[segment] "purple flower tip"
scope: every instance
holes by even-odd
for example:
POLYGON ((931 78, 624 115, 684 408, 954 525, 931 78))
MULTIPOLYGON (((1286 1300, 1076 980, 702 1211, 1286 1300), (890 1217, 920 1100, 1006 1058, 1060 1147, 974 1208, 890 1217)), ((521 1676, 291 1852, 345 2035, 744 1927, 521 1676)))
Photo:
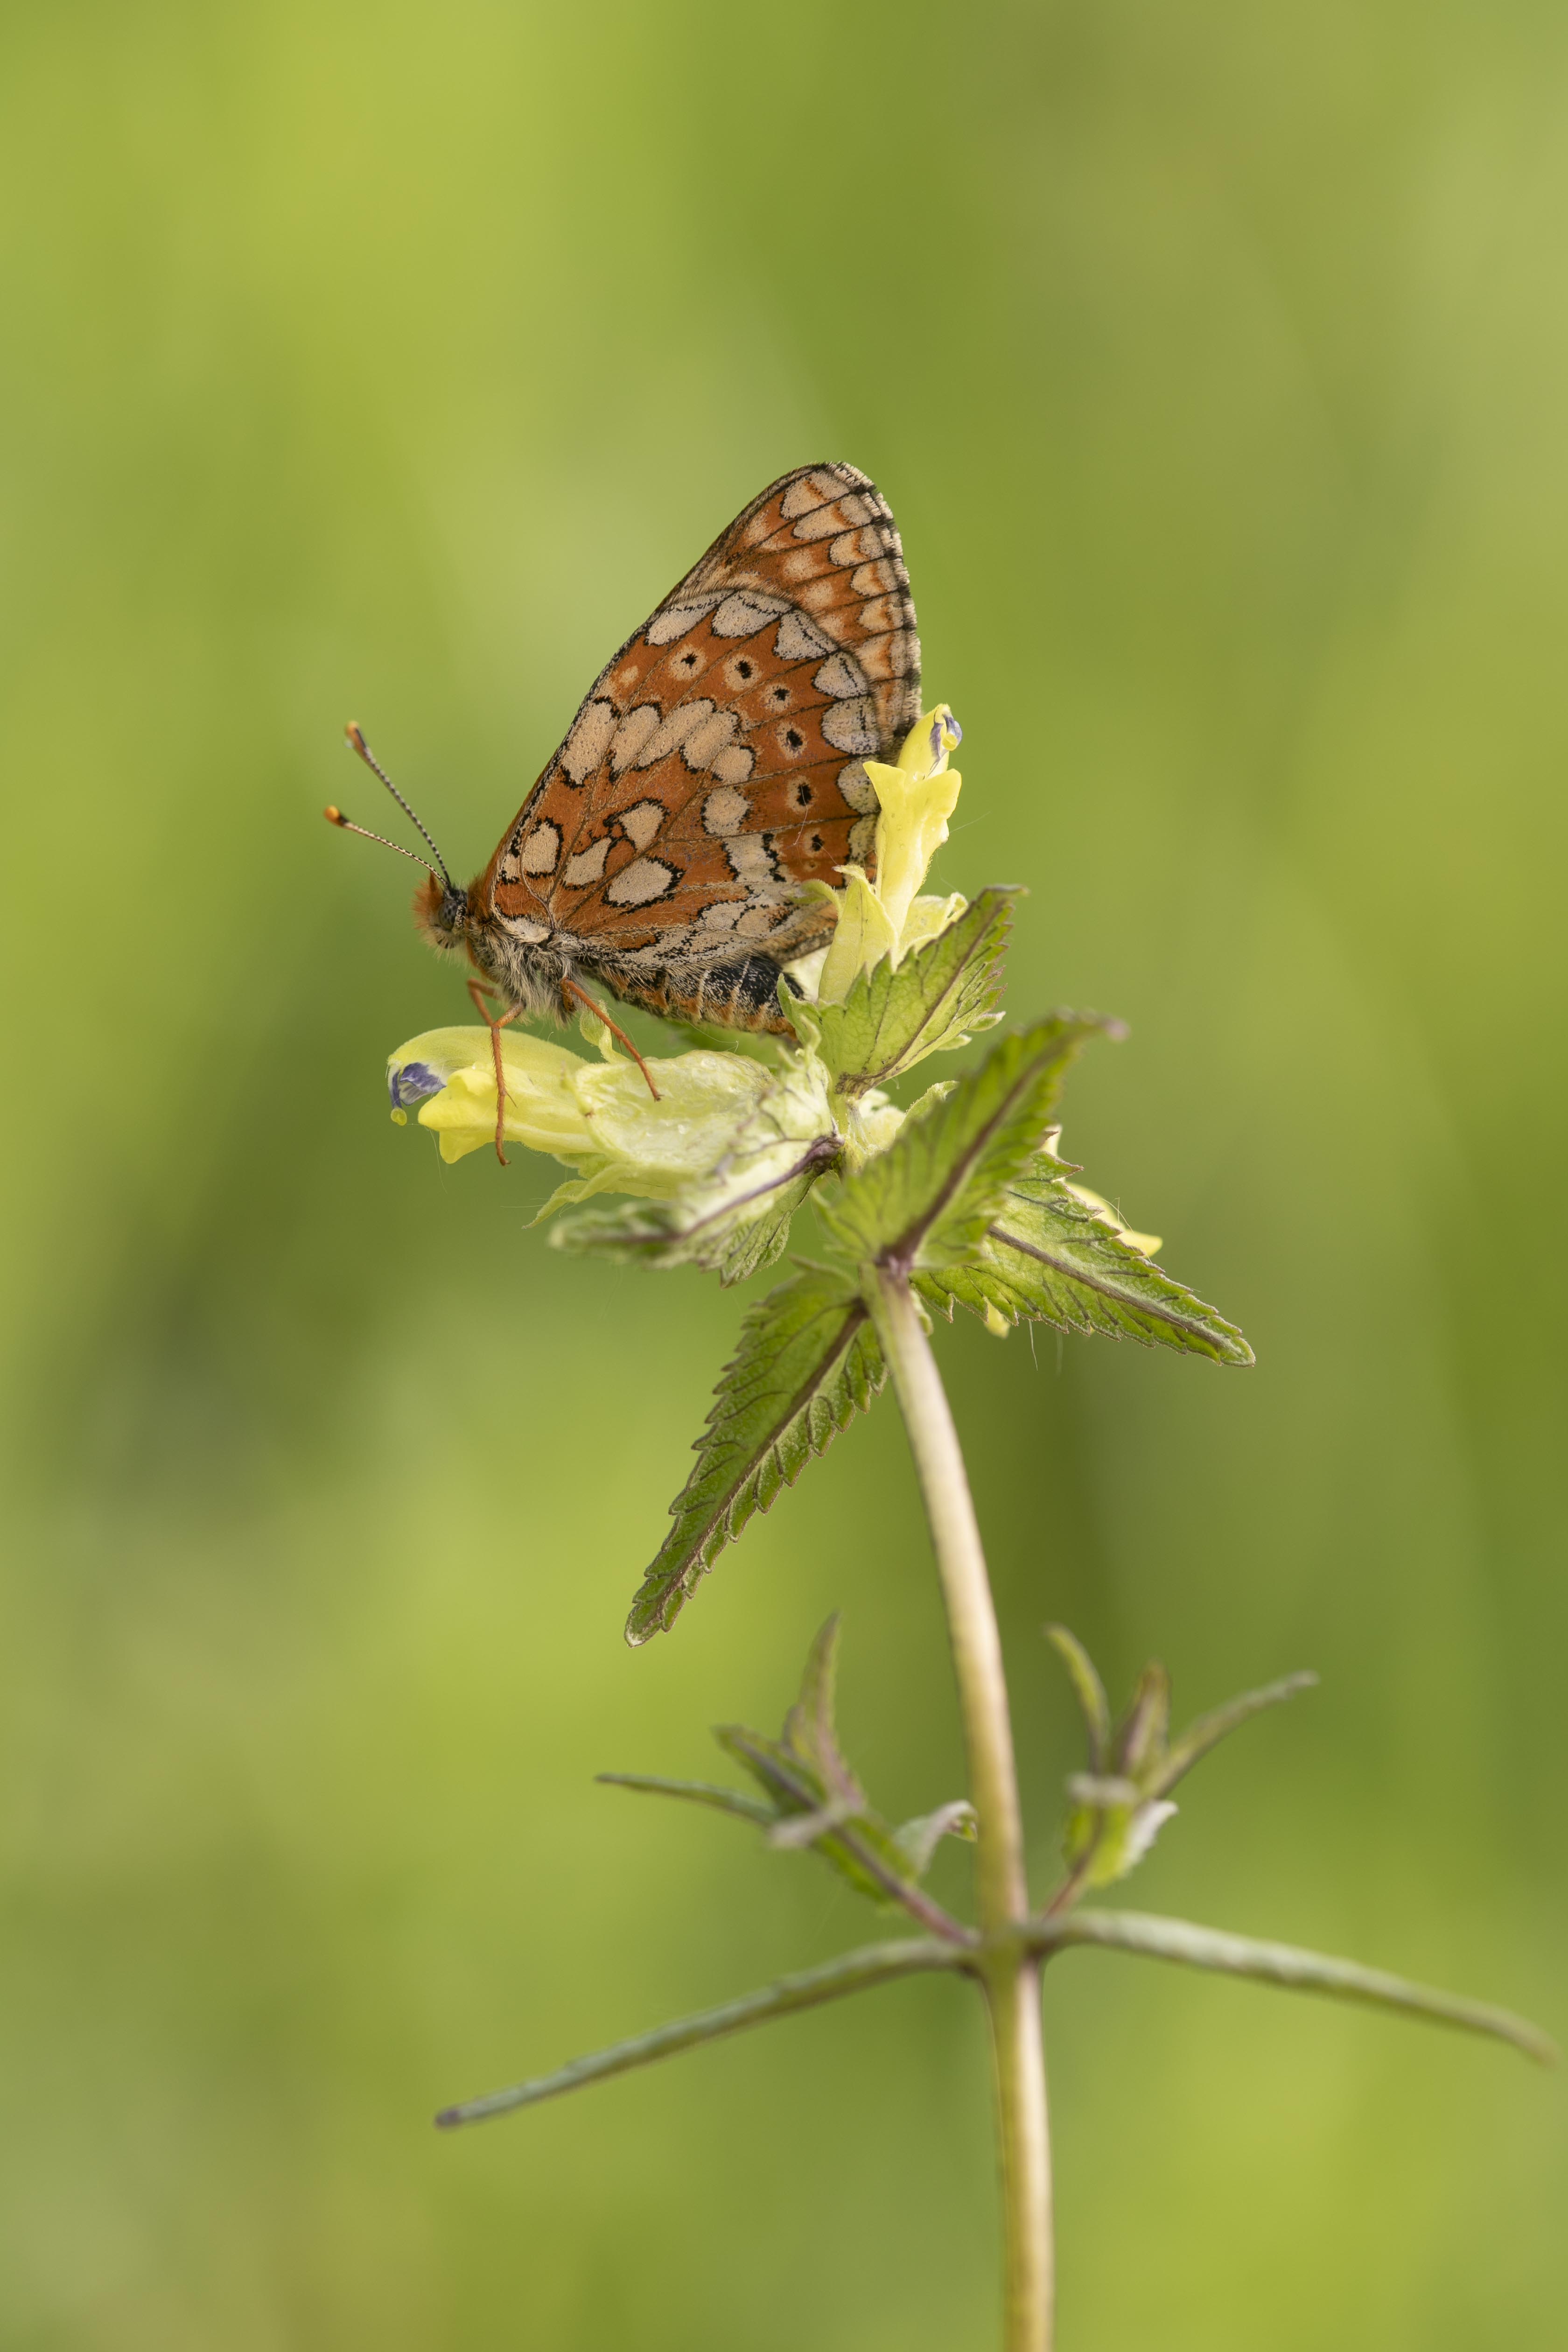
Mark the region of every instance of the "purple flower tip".
POLYGON ((447 1082, 426 1065, 416 1061, 389 1071, 389 1090, 394 1108, 405 1108, 440 1091, 447 1082))

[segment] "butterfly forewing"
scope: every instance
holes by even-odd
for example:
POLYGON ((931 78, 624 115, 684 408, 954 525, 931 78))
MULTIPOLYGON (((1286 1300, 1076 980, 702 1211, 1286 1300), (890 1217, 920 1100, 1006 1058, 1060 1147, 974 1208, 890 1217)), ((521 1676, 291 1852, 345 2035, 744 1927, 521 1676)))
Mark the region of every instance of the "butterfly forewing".
POLYGON ((542 926, 622 995, 679 1010, 688 974, 760 946, 772 957, 799 954, 828 935, 831 911, 802 892, 813 879, 837 885, 844 863, 872 864, 876 801, 863 761, 891 757, 919 713, 919 644, 898 534, 885 502, 867 478, 847 466, 816 465, 782 478, 746 509, 601 674, 478 887, 480 916, 527 931, 542 926))

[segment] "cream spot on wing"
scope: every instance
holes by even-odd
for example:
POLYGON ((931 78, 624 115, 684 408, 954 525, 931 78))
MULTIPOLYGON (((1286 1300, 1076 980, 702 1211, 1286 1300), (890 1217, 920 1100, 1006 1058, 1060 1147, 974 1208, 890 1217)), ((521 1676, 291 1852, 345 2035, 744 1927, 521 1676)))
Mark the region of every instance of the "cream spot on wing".
POLYGON ((703 803, 703 822, 705 829, 712 835, 723 836, 735 833, 743 824, 750 804, 745 793, 727 785, 708 793, 703 803))
POLYGON ((734 835, 726 842, 725 854, 731 871, 738 880, 753 889, 776 881, 778 877, 772 852, 770 835, 752 834, 734 835))
POLYGON ((712 717, 717 705, 709 698, 699 697, 676 706, 649 735, 638 755, 638 765, 649 766, 668 756, 681 746, 694 730, 712 717))
POLYGON ((548 926, 527 919, 501 918, 503 926, 508 935, 524 944, 532 945, 540 944, 551 936, 548 926))
POLYGON ((839 501, 836 499, 805 515, 795 522, 793 535, 797 540, 810 542, 830 539, 843 532, 844 520, 839 501))
POLYGON ((580 887, 600 881, 610 845, 608 836, 602 836, 597 840, 568 859, 563 872, 563 880, 569 887, 580 887))
POLYGON ((775 910, 767 907, 752 907, 742 914, 735 927, 736 936, 748 939, 759 939, 767 936, 774 927, 775 910))
POLYGON ((862 603, 859 617, 861 628, 868 635, 879 635, 897 628, 904 619, 902 601, 885 593, 862 603))
POLYGON ((605 761, 617 716, 614 705, 606 699, 595 699, 588 703, 574 725, 561 753, 561 766, 573 782, 580 784, 605 761))
POLYGON ((617 775, 634 761, 660 721, 661 715, 658 705, 647 703, 637 706, 616 728, 610 743, 610 755, 613 769, 617 775))
POLYGON ((808 581, 816 575, 820 569, 816 555, 807 548, 783 555, 779 562, 779 569, 783 577, 793 582, 808 581))
POLYGON ((711 624, 713 634, 719 636, 739 637, 752 635, 787 608, 786 599, 757 589, 735 592, 725 598, 713 614, 711 624))
POLYGON ((849 656, 838 652, 816 671, 813 680, 815 689, 837 700, 865 693, 867 680, 858 663, 849 656))
POLYGON ((745 901, 739 899, 718 901, 707 908, 701 915, 696 927, 700 932, 720 935, 734 929, 744 909, 745 901))
POLYGON ((874 816, 862 816, 850 831, 847 863, 865 865, 873 853, 876 840, 877 820, 874 816))
POLYGON ((619 812, 620 821, 628 837, 638 850, 647 849, 665 822, 667 812, 662 801, 649 799, 619 812))
POLYGON ((850 586, 857 594, 867 598, 878 595, 893 595, 900 590, 900 584, 895 566, 886 559, 859 565, 851 574, 850 586))
POLYGON ((836 636, 842 635, 844 625, 841 620, 837 621, 826 609, 835 604, 837 594, 837 583, 832 575, 809 580, 800 588, 800 603, 822 615, 821 625, 836 636))
POLYGON ((775 635, 775 651, 780 659, 791 663, 827 654, 832 651, 832 641, 801 612, 791 609, 782 619, 775 635))
POLYGON ((679 878, 675 868, 658 859, 644 857, 637 860, 618 873, 605 887, 605 898, 615 905, 634 907, 649 904, 668 894, 679 878))
POLYGON ((857 760, 847 763, 840 770, 837 780, 839 791, 850 808, 858 814, 876 814, 879 806, 874 789, 862 761, 857 760))
POLYGON ((880 747, 881 738, 874 703, 869 695, 835 703, 821 714, 822 735, 835 749, 862 756, 875 755, 880 747))
POLYGON ((553 872, 561 849, 561 835, 558 827, 552 822, 545 820, 535 824, 522 842, 519 862, 521 871, 531 876, 542 876, 553 872))
POLYGON ((744 744, 732 744, 720 752, 710 764, 710 772, 721 783, 731 785, 742 784, 749 780, 755 764, 755 752, 744 744))
POLYGON ((715 710, 688 735, 681 747, 683 759, 689 769, 697 772, 709 766, 712 760, 731 742, 738 724, 735 713, 729 710, 715 710))
POLYGON ((893 535, 889 525, 875 524, 858 530, 847 531, 833 540, 828 551, 831 561, 840 568, 849 568, 875 561, 892 551, 893 535))
POLYGON ((669 645, 689 633, 720 600, 720 591, 709 594, 667 605, 653 615, 643 633, 648 643, 657 646, 669 645))
POLYGON ((808 473, 789 486, 783 497, 780 508, 782 517, 786 520, 795 521, 834 498, 837 485, 819 487, 819 477, 808 473))

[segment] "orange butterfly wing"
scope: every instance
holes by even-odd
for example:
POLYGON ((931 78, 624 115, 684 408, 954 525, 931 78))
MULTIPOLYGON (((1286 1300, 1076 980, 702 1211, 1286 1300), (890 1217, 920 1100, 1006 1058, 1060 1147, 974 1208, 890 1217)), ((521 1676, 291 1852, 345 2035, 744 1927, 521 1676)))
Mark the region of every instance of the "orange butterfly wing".
POLYGON ((475 890, 480 917, 547 930, 586 968, 598 968, 624 993, 643 993, 637 971, 711 963, 761 945, 794 956, 826 936, 826 910, 801 909, 802 886, 816 878, 837 886, 843 863, 872 864, 877 802, 863 761, 891 758, 920 711, 920 651, 907 574, 891 512, 869 479, 848 466, 820 464, 785 475, 750 504, 603 671, 475 890))

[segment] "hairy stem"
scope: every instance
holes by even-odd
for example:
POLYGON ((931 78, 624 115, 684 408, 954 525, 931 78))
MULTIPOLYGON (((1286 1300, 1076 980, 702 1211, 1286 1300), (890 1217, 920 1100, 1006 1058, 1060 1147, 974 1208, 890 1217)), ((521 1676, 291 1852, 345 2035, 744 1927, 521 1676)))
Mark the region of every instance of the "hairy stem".
POLYGON ((1053 2337, 1050 2166, 1037 1959, 1016 1934, 1028 1916, 1022 1823, 1002 1652, 988 1577, 956 1429, 908 1278, 901 1270, 884 1266, 873 1270, 874 1317, 913 1453, 942 1582, 966 1746, 971 1795, 978 1820, 977 1901, 985 1947, 977 1967, 987 1995, 995 2058, 1005 2248, 1005 2352, 1049 2352, 1053 2337))

